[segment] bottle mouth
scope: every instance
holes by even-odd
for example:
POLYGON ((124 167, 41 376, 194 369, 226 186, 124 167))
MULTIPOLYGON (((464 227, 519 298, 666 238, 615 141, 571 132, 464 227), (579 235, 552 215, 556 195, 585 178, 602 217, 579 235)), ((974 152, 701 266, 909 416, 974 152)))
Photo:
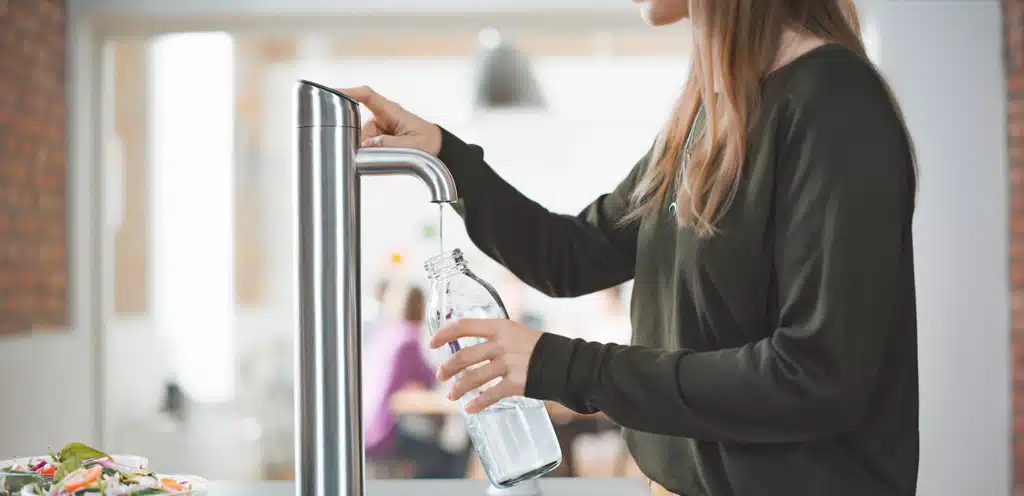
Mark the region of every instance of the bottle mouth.
POLYGON ((465 268, 465 261, 462 253, 460 249, 456 248, 430 258, 425 262, 424 267, 430 278, 435 278, 439 276, 447 277, 465 268))

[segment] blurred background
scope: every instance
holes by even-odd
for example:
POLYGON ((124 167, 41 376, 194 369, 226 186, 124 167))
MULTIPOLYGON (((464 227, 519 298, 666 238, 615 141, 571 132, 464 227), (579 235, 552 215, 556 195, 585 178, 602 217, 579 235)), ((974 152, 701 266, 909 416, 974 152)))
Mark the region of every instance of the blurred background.
MULTIPOLYGON (((364 84, 485 149, 488 161, 508 182, 551 210, 572 214, 615 186, 650 145, 680 89, 690 60, 689 26, 648 29, 629 1, 325 1, 0 0, 0 375, 0 455, 33 455, 74 440, 96 443, 109 452, 142 453, 163 470, 237 480, 294 478, 293 369, 295 279, 292 87, 301 78, 340 88, 364 84)), ((922 373, 922 495, 1008 494, 1023 450, 1014 449, 1013 395, 1012 328, 1022 327, 1010 285, 1024 282, 1010 256, 1024 260, 1013 233, 1024 232, 1017 205, 1024 130, 1024 77, 1016 77, 1024 61, 1024 0, 913 2, 866 0, 859 3, 871 56, 891 79, 917 142, 923 181, 916 224, 922 373)), ((545 330, 597 341, 628 342, 629 285, 574 300, 552 300, 526 286, 474 248, 454 211, 440 212, 413 179, 363 180, 363 311, 369 347, 374 329, 404 320, 419 326, 416 294, 426 286, 423 262, 444 247, 463 249, 473 271, 496 286, 514 318, 545 330)), ((396 426, 451 456, 444 477, 483 477, 469 450, 458 414, 430 386, 399 388, 389 403, 396 426)), ((566 461, 555 475, 585 477, 640 477, 612 424, 600 416, 579 416, 552 406, 566 461)), ((387 451, 370 459, 372 478, 423 477, 429 472, 417 454, 387 451)), ((435 365, 438 358, 423 350, 423 361, 435 365)))

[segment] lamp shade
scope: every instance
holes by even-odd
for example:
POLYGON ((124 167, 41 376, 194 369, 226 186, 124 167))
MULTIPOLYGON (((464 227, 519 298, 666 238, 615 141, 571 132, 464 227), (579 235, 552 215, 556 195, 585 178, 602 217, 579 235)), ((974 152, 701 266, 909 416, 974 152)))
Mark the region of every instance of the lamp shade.
POLYGON ((475 107, 480 110, 519 108, 543 108, 545 104, 540 88, 526 55, 522 52, 509 40, 493 29, 488 29, 481 32, 479 50, 477 55, 475 107))

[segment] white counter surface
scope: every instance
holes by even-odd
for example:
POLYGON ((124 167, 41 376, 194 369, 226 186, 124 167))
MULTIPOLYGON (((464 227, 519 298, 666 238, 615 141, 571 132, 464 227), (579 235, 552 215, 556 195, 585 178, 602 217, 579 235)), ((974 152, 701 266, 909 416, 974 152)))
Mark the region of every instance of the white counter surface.
MULTIPOLYGON (((488 482, 479 480, 372 480, 367 482, 367 496, 403 496, 414 495, 421 496, 432 495, 457 496, 503 496, 505 492, 496 492, 488 493, 488 482)), ((618 478, 543 478, 539 480, 540 496, 556 495, 561 496, 579 495, 584 496, 642 496, 650 494, 645 480, 618 478)), ((295 494, 293 482, 269 481, 249 483, 215 482, 211 484, 209 496, 286 496, 295 494)))

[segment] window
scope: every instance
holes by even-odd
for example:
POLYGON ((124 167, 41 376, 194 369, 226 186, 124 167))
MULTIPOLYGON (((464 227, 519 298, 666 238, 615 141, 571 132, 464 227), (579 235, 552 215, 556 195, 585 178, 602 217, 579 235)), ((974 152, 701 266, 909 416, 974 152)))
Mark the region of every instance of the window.
POLYGON ((224 33, 191 33, 162 37, 153 42, 151 50, 151 151, 153 297, 155 325, 165 337, 175 376, 186 393, 196 401, 213 402, 230 400, 233 396, 235 295, 234 290, 234 184, 233 180, 234 130, 234 41, 224 33))

